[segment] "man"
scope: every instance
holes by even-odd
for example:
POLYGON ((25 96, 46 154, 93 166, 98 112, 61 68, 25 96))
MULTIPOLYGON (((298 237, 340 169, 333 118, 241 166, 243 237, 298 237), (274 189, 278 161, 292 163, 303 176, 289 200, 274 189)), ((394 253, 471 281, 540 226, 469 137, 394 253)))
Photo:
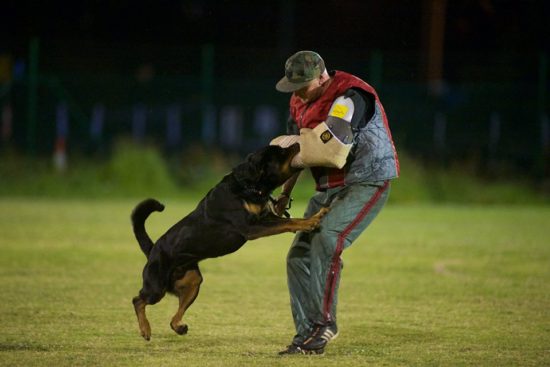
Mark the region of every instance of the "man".
MULTIPOLYGON (((350 74, 340 71, 327 71, 322 57, 313 51, 300 51, 290 57, 285 63, 285 76, 275 85, 279 92, 293 93, 290 99, 290 116, 287 128, 289 136, 277 137, 271 144, 287 145, 299 140, 301 152, 293 161, 294 166, 309 167, 316 182, 316 194, 310 199, 306 212, 306 217, 318 211, 321 206, 329 207, 330 211, 322 220, 320 229, 311 233, 297 233, 289 251, 287 259, 287 274, 292 314, 297 332, 289 346, 278 354, 322 354, 327 343, 338 335, 336 312, 337 294, 342 267, 341 252, 350 246, 375 218, 387 201, 390 189, 390 180, 399 175, 399 164, 384 110, 376 92, 369 84, 350 74)), ((289 202, 291 191, 298 177, 296 175, 285 183, 275 205, 275 212, 282 213, 289 202)))

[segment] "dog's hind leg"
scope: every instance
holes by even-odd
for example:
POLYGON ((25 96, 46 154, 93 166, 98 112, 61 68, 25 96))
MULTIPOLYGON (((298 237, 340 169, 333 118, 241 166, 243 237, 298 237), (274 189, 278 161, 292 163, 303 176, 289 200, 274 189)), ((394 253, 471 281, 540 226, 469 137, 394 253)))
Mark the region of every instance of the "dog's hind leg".
POLYGON ((164 271, 159 260, 158 261, 159 255, 154 247, 150 257, 153 259, 149 259, 143 270, 143 284, 138 296, 134 297, 132 301, 138 321, 140 331, 142 336, 145 340, 149 341, 151 337, 151 328, 146 316, 145 309, 147 305, 153 305, 159 302, 165 295, 167 290, 165 282, 162 282, 164 271))
POLYGON ((146 316, 145 312, 145 308, 147 304, 140 296, 135 296, 132 301, 138 321, 140 331, 141 335, 145 340, 149 341, 151 336, 151 328, 146 316))
POLYGON ((184 314, 187 309, 194 301, 198 295, 203 278, 197 266, 195 269, 191 269, 186 271, 183 277, 174 282, 174 291, 179 298, 179 306, 177 311, 170 323, 171 328, 179 335, 183 335, 187 333, 189 327, 185 324, 181 323, 184 314))
POLYGON ((163 298, 164 294, 153 295, 149 295, 142 289, 140 292, 139 296, 134 297, 132 301, 137 318, 141 335, 145 340, 149 341, 151 337, 151 328, 148 320, 146 316, 145 309, 147 305, 151 305, 156 303, 163 298))

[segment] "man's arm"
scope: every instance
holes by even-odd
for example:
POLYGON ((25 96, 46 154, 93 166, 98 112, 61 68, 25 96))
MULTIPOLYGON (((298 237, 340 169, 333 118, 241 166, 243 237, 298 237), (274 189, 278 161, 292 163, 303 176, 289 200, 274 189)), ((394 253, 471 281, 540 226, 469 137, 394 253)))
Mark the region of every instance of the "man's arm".
POLYGON ((292 199, 291 198, 291 194, 294 187, 302 171, 299 171, 290 178, 284 183, 282 187, 281 192, 277 198, 274 206, 275 214, 281 216, 285 213, 285 210, 289 208, 289 203, 292 199))
POLYGON ((289 112, 289 116, 286 123, 286 127, 287 135, 299 135, 299 130, 297 124, 292 117, 292 116, 289 112))
POLYGON ((325 121, 318 124, 315 128, 311 129, 304 128, 300 130, 300 152, 294 160, 299 161, 303 166, 310 167, 329 167, 342 168, 346 163, 352 147, 354 143, 354 137, 356 130, 360 128, 361 124, 366 117, 365 111, 367 110, 366 101, 357 91, 350 89, 344 94, 335 99, 331 106, 325 121))
MULTIPOLYGON (((301 170, 287 180, 283 185, 280 193, 273 206, 276 215, 281 216, 283 215, 288 207, 291 200, 291 194, 301 172, 301 170)), ((287 136, 281 136, 274 139, 270 144, 286 147, 297 142, 299 137, 299 130, 296 123, 290 114, 286 124, 287 136)))
POLYGON ((375 100, 374 96, 369 93, 360 90, 354 89, 349 89, 345 92, 344 96, 350 98, 353 102, 355 111, 350 121, 350 126, 351 124, 353 130, 362 128, 373 118, 375 107, 374 109, 375 100))

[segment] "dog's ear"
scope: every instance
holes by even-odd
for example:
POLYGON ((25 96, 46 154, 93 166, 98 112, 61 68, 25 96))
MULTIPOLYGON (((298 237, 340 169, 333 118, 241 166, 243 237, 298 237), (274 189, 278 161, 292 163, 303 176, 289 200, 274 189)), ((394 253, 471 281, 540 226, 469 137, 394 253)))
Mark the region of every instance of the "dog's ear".
POLYGON ((256 161, 256 158, 248 156, 252 159, 248 159, 243 163, 234 168, 233 173, 239 181, 244 182, 248 184, 256 182, 260 179, 263 173, 263 169, 260 163, 256 161))
POLYGON ((262 175, 264 171, 265 165, 265 161, 263 151, 260 151, 255 153, 249 154, 246 160, 248 168, 248 173, 251 180, 255 181, 259 180, 262 175))
POLYGON ((258 167, 262 165, 263 154, 260 154, 260 152, 255 152, 257 153, 252 153, 248 154, 245 160, 249 165, 256 167, 258 167))

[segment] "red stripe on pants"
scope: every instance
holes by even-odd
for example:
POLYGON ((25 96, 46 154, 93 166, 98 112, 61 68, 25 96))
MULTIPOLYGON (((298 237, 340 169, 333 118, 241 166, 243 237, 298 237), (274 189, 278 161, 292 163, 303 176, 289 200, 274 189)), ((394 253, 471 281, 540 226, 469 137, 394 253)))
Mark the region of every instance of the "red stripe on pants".
POLYGON ((365 205, 351 223, 338 235, 336 248, 332 258, 330 270, 327 276, 323 305, 323 313, 325 322, 331 322, 331 315, 330 313, 335 291, 336 283, 341 267, 341 261, 340 256, 343 250, 345 239, 351 232, 365 217, 379 199, 384 191, 386 190, 390 181, 386 181, 383 186, 379 187, 377 191, 369 201, 365 205))

